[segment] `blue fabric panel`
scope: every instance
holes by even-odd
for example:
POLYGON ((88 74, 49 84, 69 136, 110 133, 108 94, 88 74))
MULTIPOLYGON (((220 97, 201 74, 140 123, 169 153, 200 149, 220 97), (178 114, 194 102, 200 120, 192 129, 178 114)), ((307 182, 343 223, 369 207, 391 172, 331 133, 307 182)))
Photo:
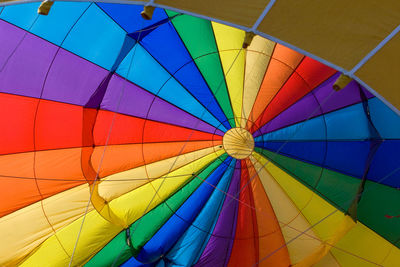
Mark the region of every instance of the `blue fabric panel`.
POLYGON ((216 100, 204 79, 183 43, 178 34, 175 30, 171 22, 169 22, 160 26, 149 34, 140 42, 143 47, 171 74, 201 103, 221 122, 225 122, 224 126, 230 129, 230 126, 225 115, 216 100))
MULTIPOLYGON (((219 121, 213 116, 191 95, 173 78, 170 75, 141 45, 136 45, 124 59, 118 68, 116 72, 123 77, 127 77, 127 79, 140 86, 150 92, 157 95, 167 101, 195 116, 203 120, 216 127, 220 126, 219 121), (132 59, 133 54, 134 56, 133 62, 132 59)), ((226 130, 222 125, 220 129, 226 132, 226 130)))
POLYGON ((329 140, 364 140, 370 137, 369 127, 368 120, 365 114, 362 104, 358 104, 345 108, 341 109, 331 113, 326 114, 325 117, 329 140))
POLYGON ((368 175, 367 174, 368 179, 379 183, 388 185, 392 187, 399 188, 400 186, 400 158, 399 154, 400 150, 400 140, 387 140, 382 143, 377 151, 373 160, 372 161, 368 175))
POLYGON ((175 265, 184 266, 192 266, 200 255, 205 246, 215 224, 217 220, 225 198, 225 194, 223 192, 227 191, 232 177, 236 161, 234 159, 230 164, 229 169, 224 174, 217 187, 222 191, 215 190, 210 198, 193 223, 175 244, 166 256, 167 260, 175 265))
POLYGON ((326 140, 324 117, 320 116, 315 118, 314 118, 307 121, 292 125, 288 127, 272 132, 266 134, 255 138, 255 142, 277 141, 298 140, 326 140))
POLYGON ((102 3, 97 3, 97 5, 124 29, 127 33, 131 33, 139 31, 139 30, 150 26, 168 17, 163 9, 157 8, 155 9, 151 20, 144 20, 140 14, 143 10, 143 6, 141 5, 124 4, 102 3))
POLYGON ((336 171, 341 173, 359 178, 362 178, 366 162, 370 147, 370 142, 368 141, 318 141, 312 141, 308 142, 274 142, 256 143, 256 146, 265 149, 275 152, 279 150, 279 154, 313 164, 336 171), (325 151, 326 153, 326 160, 325 157, 325 151))
POLYGON ((328 143, 327 156, 325 163, 326 167, 342 173, 348 175, 353 176, 358 178, 362 178, 364 171, 366 162, 370 148, 370 142, 368 141, 337 142, 333 141, 328 143))
POLYGON ((195 219, 207 201, 214 190, 214 188, 209 184, 216 186, 229 165, 231 159, 230 157, 225 160, 225 164, 221 164, 207 179, 207 183, 203 183, 182 205, 177 211, 144 246, 136 258, 142 262, 154 262, 167 253, 168 251, 195 219))
POLYGON ((267 149, 276 153, 279 149, 279 153, 294 158, 300 159, 307 162, 312 163, 316 163, 320 165, 323 164, 326 148, 326 141, 296 142, 281 142, 273 141, 271 142, 257 142, 255 145, 260 148, 267 149))
MULTIPOLYGON (((90 4, 91 3, 65 2, 57 2, 53 4, 50 14, 46 16, 39 16, 37 20, 30 30, 33 34, 37 35, 57 45, 60 45, 65 36, 79 17, 90 4)), ((30 28, 37 15, 37 9, 40 3, 30 3, 22 5, 12 5, 7 7, 2 13, 0 17, 1 18, 13 24, 26 30, 30 28)))
POLYGON ((372 98, 374 99, 369 100, 369 107, 372 121, 374 125, 380 134, 383 139, 400 139, 400 116, 394 112, 381 101, 377 98, 372 98))
POLYGON ((148 264, 142 263, 137 260, 133 257, 130 258, 130 259, 125 262, 125 263, 120 266, 123 267, 152 267, 156 265, 154 264, 148 264))
POLYGON ((111 70, 111 69, 120 53, 121 48, 124 43, 126 35, 126 32, 118 25, 96 5, 92 4, 85 13, 79 20, 68 35, 62 46, 64 48, 106 69, 111 70))
POLYGON ((37 11, 38 7, 40 6, 40 2, 36 2, 38 3, 29 3, 17 5, 14 5, 6 6, 0 16, 0 18, 21 28, 26 30, 31 27, 32 24, 37 16, 38 16, 37 11))
MULTIPOLYGON (((51 10, 47 16, 39 16, 37 20, 30 30, 34 34, 39 36, 57 45, 60 45, 71 28, 91 3, 77 2, 55 2, 52 7, 51 10)), ((22 28, 28 30, 32 24, 36 16, 39 3, 29 3, 31 4, 16 5, 7 7, 1 16, 1 18, 22 28)))

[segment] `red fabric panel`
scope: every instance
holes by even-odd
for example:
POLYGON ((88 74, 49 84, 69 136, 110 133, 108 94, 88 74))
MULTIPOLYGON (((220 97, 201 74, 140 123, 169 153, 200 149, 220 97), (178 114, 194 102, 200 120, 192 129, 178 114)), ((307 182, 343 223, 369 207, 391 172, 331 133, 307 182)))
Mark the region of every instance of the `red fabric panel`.
POLYGON ((253 132, 270 121, 286 109, 295 103, 330 77, 337 71, 310 58, 306 57, 302 62, 270 103, 263 112, 251 129, 251 132, 253 132))

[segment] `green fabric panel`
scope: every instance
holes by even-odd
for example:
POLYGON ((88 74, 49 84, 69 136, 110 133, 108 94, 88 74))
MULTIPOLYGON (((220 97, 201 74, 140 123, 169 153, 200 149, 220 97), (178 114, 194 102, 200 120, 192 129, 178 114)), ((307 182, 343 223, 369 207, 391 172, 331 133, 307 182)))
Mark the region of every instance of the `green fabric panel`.
POLYGON ((289 173, 294 176, 295 176, 308 186, 314 188, 321 175, 322 168, 318 166, 308 164, 270 151, 258 148, 255 148, 256 151, 262 154, 275 163, 284 169, 289 173))
POLYGON ((202 183, 202 179, 206 179, 222 162, 228 156, 225 153, 221 159, 222 161, 217 160, 212 163, 201 172, 198 175, 201 179, 195 178, 191 180, 188 184, 178 191, 164 202, 159 205, 154 209, 148 213, 130 227, 132 234, 131 236, 133 248, 138 252, 145 244, 161 227, 198 187, 202 183))
POLYGON ((386 218, 385 215, 394 216, 400 215, 400 190, 395 188, 380 184, 371 181, 367 181, 361 199, 359 203, 357 212, 359 221, 363 223, 377 233, 399 248, 400 248, 400 218, 386 218))
POLYGON ((324 169, 322 176, 316 188, 319 192, 333 203, 337 207, 343 211, 347 211, 353 201, 354 198, 357 193, 361 180, 357 178, 326 169, 324 169))
MULTIPOLYGON (((265 150, 258 148, 254 149, 265 156, 281 168, 293 176, 343 212, 347 211, 357 193, 360 184, 362 180, 330 170, 325 168, 321 178, 315 190, 308 182, 315 181, 317 172, 316 170, 321 168, 304 162, 293 159, 265 150), (306 177, 312 177, 311 179, 306 177)), ((385 215, 395 216, 400 215, 400 190, 395 188, 380 184, 367 180, 365 186, 357 211, 357 219, 362 223, 393 244, 400 248, 400 218, 386 218, 385 215)))
POLYGON ((297 179, 316 193, 342 211, 346 211, 351 204, 357 192, 361 180, 350 176, 326 169, 322 169, 321 167, 307 163, 265 150, 256 148, 256 151, 262 154, 288 173, 297 179))
MULTIPOLYGON (((174 26, 195 62, 222 109, 228 119, 233 119, 234 117, 222 67, 212 27, 211 22, 206 20, 186 15, 181 15, 173 19, 172 22, 174 26)), ((178 13, 170 11, 166 11, 169 17, 176 15, 178 13)), ((230 125, 234 128, 234 120, 229 120, 230 125)))
POLYGON ((126 240, 126 236, 125 231, 123 231, 115 237, 101 250, 88 262, 83 266, 88 267, 105 267, 113 265, 118 266, 124 262, 123 257, 116 259, 118 254, 121 253, 121 255, 130 255, 130 249, 128 245, 127 247, 126 240))
POLYGON ((110 266, 114 263, 115 267, 123 263, 139 251, 141 248, 154 234, 170 217, 197 188, 202 183, 202 179, 206 179, 210 173, 216 169, 227 157, 227 154, 223 154, 220 158, 211 163, 197 175, 202 178, 200 179, 193 177, 189 180, 187 184, 170 197, 165 201, 149 212, 140 219, 130 226, 130 231, 133 250, 126 244, 126 232, 122 231, 91 259, 85 266, 110 266))

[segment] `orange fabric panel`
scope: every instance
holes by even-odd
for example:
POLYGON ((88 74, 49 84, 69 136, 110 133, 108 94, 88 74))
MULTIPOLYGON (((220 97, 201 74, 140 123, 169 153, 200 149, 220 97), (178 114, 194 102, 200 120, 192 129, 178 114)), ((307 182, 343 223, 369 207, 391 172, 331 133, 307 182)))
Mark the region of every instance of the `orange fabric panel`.
POLYGON ((250 114, 248 122, 246 128, 250 130, 252 123, 256 121, 265 109, 293 72, 294 70, 303 58, 301 54, 281 45, 277 44, 272 55, 271 59, 259 91, 252 110, 250 114))
POLYGON ((259 266, 278 266, 286 267, 290 265, 290 259, 288 250, 285 245, 285 241, 278 221, 276 217, 272 206, 254 167, 250 160, 246 158, 246 163, 251 181, 251 185, 253 197, 258 229, 259 243, 259 266))
POLYGON ((326 66, 310 58, 306 57, 300 64, 284 85, 279 91, 257 120, 251 129, 252 132, 256 131, 260 126, 264 125, 283 111, 292 105, 318 86, 334 74, 336 73, 336 70, 326 66))
POLYGON ((0 154, 16 153, 26 151, 33 151, 33 128, 34 116, 38 100, 33 98, 19 96, 2 93, 0 93, 0 112, 3 116, 0 116, 0 124, 1 128, 0 135, 0 154))
POLYGON ((119 114, 114 115, 114 113, 109 111, 100 110, 98 116, 94 131, 94 140, 96 145, 104 145, 106 141, 112 121, 114 120, 113 126, 108 144, 123 144, 149 142, 166 142, 175 141, 198 140, 221 140, 223 137, 211 134, 168 124, 159 122, 151 121, 125 115, 119 114))
POLYGON ((80 160, 81 148, 66 149, 43 151, 32 152, 13 154, 0 156, 0 173, 5 176, 0 176, 0 216, 3 216, 28 205, 38 201, 43 197, 47 197, 86 182, 82 174, 80 160), (38 179, 35 181, 35 174, 38 179))
MULTIPOLYGON (((141 144, 117 145, 111 145, 106 148, 99 176, 103 177, 140 166, 168 158, 198 150, 215 145, 217 145, 211 141, 195 141, 191 142, 177 142, 141 144)), ((103 154, 104 146, 95 147, 92 159, 93 168, 97 171, 99 166, 100 160, 103 154)))
POLYGON ((251 187, 249 183, 249 175, 245 161, 241 160, 241 175, 239 201, 236 229, 234 242, 228 264, 229 267, 241 267, 252 266, 258 262, 258 257, 259 257, 257 220, 255 216, 254 205, 251 191, 251 187))

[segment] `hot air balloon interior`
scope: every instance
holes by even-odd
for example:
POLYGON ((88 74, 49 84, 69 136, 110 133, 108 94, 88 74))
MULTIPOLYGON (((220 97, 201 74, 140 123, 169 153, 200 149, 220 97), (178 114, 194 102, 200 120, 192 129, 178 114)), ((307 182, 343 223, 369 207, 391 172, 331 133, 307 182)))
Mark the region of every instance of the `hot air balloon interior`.
POLYGON ((373 84, 373 90, 350 73, 346 73, 313 56, 245 29, 178 10, 173 7, 122 1, 95 2, 89 1, 9 1, 0 8, 0 266, 157 266, 266 266, 279 267, 400 266, 400 118, 395 101, 377 94, 380 88, 373 84))

